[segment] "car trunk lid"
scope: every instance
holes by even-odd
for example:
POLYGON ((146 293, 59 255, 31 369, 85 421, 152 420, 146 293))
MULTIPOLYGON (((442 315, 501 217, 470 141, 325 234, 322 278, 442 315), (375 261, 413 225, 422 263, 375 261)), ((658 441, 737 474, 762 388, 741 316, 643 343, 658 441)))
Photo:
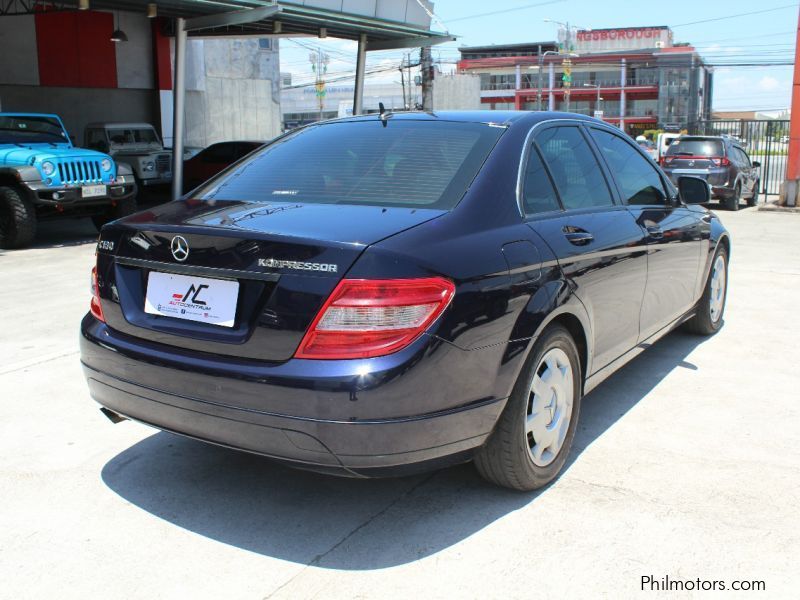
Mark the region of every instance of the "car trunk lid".
POLYGON ((124 333, 188 350, 232 357, 281 362, 292 356, 306 329, 329 294, 367 246, 443 214, 442 210, 347 205, 186 200, 157 207, 114 223, 103 230, 98 253, 98 273, 105 319, 109 326, 124 333), (202 303, 212 298, 214 307, 202 303))

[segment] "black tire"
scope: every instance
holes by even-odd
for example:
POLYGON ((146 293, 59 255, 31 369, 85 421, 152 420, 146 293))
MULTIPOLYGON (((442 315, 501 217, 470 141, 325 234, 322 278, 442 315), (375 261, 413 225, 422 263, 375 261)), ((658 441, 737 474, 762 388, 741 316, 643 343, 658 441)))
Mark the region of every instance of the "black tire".
POLYGON ((106 224, 114 220, 127 216, 136 212, 137 208, 136 198, 133 196, 116 201, 115 206, 110 207, 104 212, 100 214, 92 216, 92 221, 98 231, 106 224))
POLYGON ((741 184, 737 183, 734 189, 732 196, 724 200, 725 208, 731 211, 738 211, 740 203, 741 197, 741 184))
POLYGON ((758 204, 759 192, 759 188, 760 182, 756 180, 751 197, 747 201, 748 207, 753 207, 758 204))
POLYGON ((29 245, 34 239, 36 234, 37 222, 34 205, 26 198, 24 192, 12 186, 0 186, 0 248, 7 249, 21 248, 29 245))
POLYGON ((727 299, 728 267, 728 252, 724 245, 720 243, 714 255, 711 269, 707 278, 703 294, 696 308, 696 314, 684 325, 687 331, 700 335, 711 335, 719 331, 723 323, 724 311, 727 299), (714 315, 711 306, 711 300, 714 274, 719 256, 723 258, 723 265, 724 281, 722 287, 722 299, 718 314, 714 315))
MULTIPOLYGON (((513 392, 489 439, 484 446, 477 451, 474 461, 478 471, 486 480, 501 486, 522 491, 530 491, 546 485, 556 477, 564 465, 571 447, 580 413, 582 386, 581 365, 577 348, 569 332, 559 324, 545 330, 536 342, 515 385, 513 392), (554 349, 561 350, 568 359, 572 375, 572 408, 563 442, 551 462, 543 466, 534 464, 531 447, 534 442, 532 433, 526 432, 526 423, 533 399, 531 388, 534 376, 542 372, 544 356, 554 349)), ((550 412, 551 424, 554 417, 550 412)))

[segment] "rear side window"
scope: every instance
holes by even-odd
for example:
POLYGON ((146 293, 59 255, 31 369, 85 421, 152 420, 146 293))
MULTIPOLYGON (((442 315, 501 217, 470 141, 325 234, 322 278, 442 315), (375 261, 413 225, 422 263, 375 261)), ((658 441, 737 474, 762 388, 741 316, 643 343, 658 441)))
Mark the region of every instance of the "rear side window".
POLYGON ((710 138, 683 137, 673 141, 670 145, 667 151, 667 155, 673 155, 720 157, 724 156, 723 144, 721 140, 710 138))
POLYGON ((285 201, 289 202, 359 204, 450 209, 459 201, 505 129, 475 123, 390 120, 385 125, 378 120, 331 123, 302 129, 268 146, 221 179, 215 179, 200 191, 199 197, 251 201, 285 201))
POLYGON ((661 178, 649 159, 644 157, 626 141, 620 137, 607 131, 590 128, 591 133, 609 166, 625 200, 630 205, 664 205, 666 201, 666 195, 661 178))
POLYGON ((613 205, 612 197, 600 167, 590 147, 578 128, 574 126, 548 128, 536 137, 536 141, 551 173, 565 210, 613 205))
POLYGON ((560 210, 560 206, 552 183, 537 149, 532 147, 529 154, 524 176, 523 191, 523 204, 524 211, 527 215, 560 210))

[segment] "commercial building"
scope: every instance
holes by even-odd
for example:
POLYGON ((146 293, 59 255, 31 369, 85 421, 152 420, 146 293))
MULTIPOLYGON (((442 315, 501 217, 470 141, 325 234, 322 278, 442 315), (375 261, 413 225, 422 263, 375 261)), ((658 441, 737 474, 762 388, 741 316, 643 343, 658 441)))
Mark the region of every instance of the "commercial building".
POLYGON ((562 110, 598 116, 634 135, 653 128, 681 129, 696 121, 709 118, 711 112, 713 77, 712 70, 691 45, 674 43, 672 30, 665 26, 616 29, 562 31, 561 41, 460 48, 459 72, 478 74, 481 79, 481 104, 494 109, 562 110))

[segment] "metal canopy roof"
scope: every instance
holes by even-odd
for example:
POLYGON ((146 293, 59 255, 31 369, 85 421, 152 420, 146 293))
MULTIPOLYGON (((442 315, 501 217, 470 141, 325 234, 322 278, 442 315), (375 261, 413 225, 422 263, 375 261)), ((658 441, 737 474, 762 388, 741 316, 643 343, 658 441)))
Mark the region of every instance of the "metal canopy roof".
MULTIPOLYGON (((455 40, 455 36, 408 23, 288 2, 273 2, 266 0, 156 0, 159 17, 186 19, 189 35, 206 37, 213 36, 273 35, 285 37, 308 36, 358 40, 366 33, 368 50, 383 50, 397 48, 428 46, 455 40)), ((91 8, 99 10, 140 12, 144 14, 151 0, 90 0, 91 8)), ((35 4, 41 11, 41 3, 12 0, 6 4, 0 0, 0 14, 22 14, 34 9, 35 4)), ((45 5, 51 10, 76 10, 79 0, 56 0, 45 5)))

